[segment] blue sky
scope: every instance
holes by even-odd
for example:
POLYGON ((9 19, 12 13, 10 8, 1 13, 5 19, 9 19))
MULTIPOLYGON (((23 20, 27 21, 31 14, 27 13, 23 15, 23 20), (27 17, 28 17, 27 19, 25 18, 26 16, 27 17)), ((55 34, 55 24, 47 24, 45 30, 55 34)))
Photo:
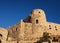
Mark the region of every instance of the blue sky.
POLYGON ((60 24, 60 0, 0 0, 0 27, 7 28, 10 26, 11 26, 15 24, 21 20, 22 19, 26 18, 33 9, 38 9, 36 8, 43 9, 45 11, 46 15, 47 21, 58 23, 60 24))

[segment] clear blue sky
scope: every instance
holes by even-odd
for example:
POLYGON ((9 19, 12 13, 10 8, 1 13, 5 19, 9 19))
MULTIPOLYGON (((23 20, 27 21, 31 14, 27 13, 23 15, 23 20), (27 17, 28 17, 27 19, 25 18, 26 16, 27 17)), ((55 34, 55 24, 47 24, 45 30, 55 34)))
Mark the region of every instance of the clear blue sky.
POLYGON ((7 28, 10 26, 11 26, 18 22, 22 19, 26 18, 33 9, 35 9, 39 8, 44 10, 46 14, 47 20, 48 21, 58 23, 60 23, 60 0, 0 0, 0 27, 7 28))

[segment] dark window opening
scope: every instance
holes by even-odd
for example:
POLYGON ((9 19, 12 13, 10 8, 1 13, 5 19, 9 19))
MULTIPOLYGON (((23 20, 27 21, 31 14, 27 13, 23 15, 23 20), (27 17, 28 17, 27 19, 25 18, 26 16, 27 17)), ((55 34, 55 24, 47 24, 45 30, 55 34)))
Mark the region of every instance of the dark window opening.
POLYGON ((1 39, 0 42, 1 43, 2 43, 1 39))
POLYGON ((56 29, 55 29, 56 31, 58 30, 56 29))
POLYGON ((51 29, 50 27, 49 29, 51 29))
POLYGON ((48 26, 51 27, 51 25, 48 26))
POLYGON ((57 27, 55 25, 55 29, 57 32, 57 27))
POLYGON ((51 25, 49 25, 49 29, 51 29, 51 25))
POLYGON ((38 24, 38 20, 36 20, 37 25, 38 24))
POLYGON ((0 34, 0 35, 2 38, 2 34, 0 34))
POLYGON ((54 42, 58 42, 58 39, 55 37, 54 36, 52 41, 54 42))
POLYGON ((40 14, 40 11, 39 12, 40 14))
POLYGON ((16 27, 15 30, 16 31, 19 29, 16 27))
POLYGON ((16 30, 17 32, 17 27, 16 30))

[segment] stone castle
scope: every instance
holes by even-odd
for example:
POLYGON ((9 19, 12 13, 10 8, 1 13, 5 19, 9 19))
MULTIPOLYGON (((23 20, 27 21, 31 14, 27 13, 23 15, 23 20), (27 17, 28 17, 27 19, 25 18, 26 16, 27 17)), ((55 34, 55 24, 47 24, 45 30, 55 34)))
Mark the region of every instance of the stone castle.
POLYGON ((44 32, 46 32, 50 34, 48 35, 52 37, 51 40, 52 43, 52 40, 59 42, 60 40, 60 24, 53 23, 51 22, 47 22, 46 20, 46 16, 44 11, 40 9, 34 9, 26 19, 22 20, 18 23, 8 28, 9 29, 0 28, 0 43, 33 43, 39 41, 37 40, 41 40, 40 39, 43 35, 44 32))

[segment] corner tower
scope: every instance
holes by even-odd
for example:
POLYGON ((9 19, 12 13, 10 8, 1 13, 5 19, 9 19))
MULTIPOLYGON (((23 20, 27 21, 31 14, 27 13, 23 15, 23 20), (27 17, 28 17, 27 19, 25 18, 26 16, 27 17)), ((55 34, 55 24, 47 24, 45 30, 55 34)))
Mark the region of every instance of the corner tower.
POLYGON ((39 9, 36 9, 32 11, 31 15, 32 27, 36 33, 35 29, 37 29, 38 32, 38 28, 41 26, 47 26, 45 13, 43 10, 39 9))

